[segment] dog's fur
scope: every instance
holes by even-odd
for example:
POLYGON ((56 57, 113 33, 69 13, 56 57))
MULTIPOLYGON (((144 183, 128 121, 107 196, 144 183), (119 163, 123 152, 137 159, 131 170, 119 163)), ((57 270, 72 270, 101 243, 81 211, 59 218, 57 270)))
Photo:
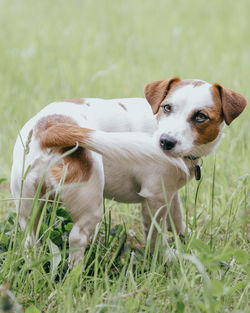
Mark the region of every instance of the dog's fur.
MULTIPOLYGON (((26 228, 31 212, 33 198, 43 174, 49 168, 42 187, 42 197, 49 191, 61 189, 61 198, 72 216, 74 224, 69 239, 71 252, 70 257, 71 261, 76 264, 80 261, 91 234, 102 217, 102 209, 103 197, 129 203, 141 203, 145 236, 147 238, 151 224, 152 215, 158 210, 157 221, 162 220, 171 229, 163 189, 164 185, 172 217, 177 233, 183 234, 185 230, 182 210, 179 199, 178 190, 185 185, 187 176, 194 177, 194 167, 199 163, 199 158, 212 152, 222 137, 222 130, 225 123, 229 125, 243 110, 247 102, 243 96, 218 84, 212 84, 199 80, 181 80, 177 77, 149 83, 145 88, 145 99, 139 98, 106 100, 98 99, 67 99, 51 103, 25 124, 19 135, 14 149, 11 182, 12 193, 20 210, 19 218, 22 229, 26 228), (62 158, 62 154, 77 144, 80 144, 76 151, 62 158), (27 141, 29 146, 25 157, 23 169, 24 147, 27 141), (29 169, 24 181, 21 194, 22 175, 29 169), (18 201, 21 195, 22 201, 18 201)), ((28 235, 25 245, 33 245, 35 229, 32 234, 28 235)), ((151 240, 153 249, 157 233, 155 228, 151 240)))

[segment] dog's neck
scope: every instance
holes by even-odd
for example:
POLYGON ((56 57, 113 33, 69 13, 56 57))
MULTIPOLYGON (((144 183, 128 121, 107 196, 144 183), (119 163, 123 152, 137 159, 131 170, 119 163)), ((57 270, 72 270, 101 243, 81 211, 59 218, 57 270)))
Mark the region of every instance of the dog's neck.
POLYGON ((188 155, 183 157, 185 158, 183 159, 188 159, 193 161, 199 159, 200 157, 201 156, 188 155))
POLYGON ((210 143, 199 146, 190 154, 183 157, 183 159, 189 171, 191 177, 195 176, 196 180, 200 180, 201 176, 201 169, 200 162, 199 162, 202 156, 205 156, 209 154, 214 151, 223 137, 223 133, 222 130, 224 126, 223 124, 221 128, 219 134, 214 141, 210 142, 210 143))

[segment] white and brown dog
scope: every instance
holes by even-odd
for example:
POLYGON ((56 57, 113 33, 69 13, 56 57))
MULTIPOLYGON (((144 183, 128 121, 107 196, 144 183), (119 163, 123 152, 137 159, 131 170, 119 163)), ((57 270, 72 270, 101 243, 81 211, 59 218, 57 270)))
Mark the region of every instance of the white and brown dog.
MULTIPOLYGON (((19 135, 14 149, 11 179, 11 189, 18 209, 21 228, 25 230, 31 214, 32 200, 43 175, 48 168, 42 191, 42 197, 49 191, 61 189, 61 198, 72 216, 74 224, 69 239, 71 252, 70 259, 76 264, 81 260, 90 235, 102 218, 103 197, 126 203, 141 203, 145 236, 147 238, 151 223, 152 216, 158 209, 157 221, 162 220, 170 228, 166 201, 164 197, 165 192, 170 206, 170 211, 177 233, 184 234, 185 226, 178 191, 186 182, 187 174, 192 178, 198 169, 199 158, 212 152, 221 139, 224 122, 228 125, 242 112, 248 102, 243 96, 218 84, 212 84, 199 80, 181 80, 177 77, 150 83, 145 88, 145 98, 136 98, 107 100, 97 99, 68 99, 51 103, 25 124, 19 135), (77 142, 80 146, 72 154, 59 158, 64 152, 76 145, 77 142), (24 145, 29 141, 29 150, 24 157, 24 145), (28 173, 22 185, 22 176, 28 169, 28 173)), ((28 235, 26 245, 33 245, 35 229, 32 234, 28 235)), ((155 243, 156 229, 152 236, 152 249, 155 243)))

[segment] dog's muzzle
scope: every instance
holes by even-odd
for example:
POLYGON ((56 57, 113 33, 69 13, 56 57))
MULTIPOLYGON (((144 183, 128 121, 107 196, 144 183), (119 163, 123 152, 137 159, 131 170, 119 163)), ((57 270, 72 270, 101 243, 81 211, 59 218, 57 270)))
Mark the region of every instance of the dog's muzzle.
POLYGON ((166 134, 162 134, 160 138, 160 145, 163 150, 170 150, 175 147, 175 146, 177 142, 177 140, 176 140, 172 137, 166 134))

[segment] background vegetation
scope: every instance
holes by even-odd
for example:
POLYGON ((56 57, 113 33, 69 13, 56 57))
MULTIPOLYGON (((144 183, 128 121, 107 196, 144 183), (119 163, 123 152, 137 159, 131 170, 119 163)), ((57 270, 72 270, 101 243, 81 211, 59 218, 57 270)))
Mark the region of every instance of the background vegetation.
POLYGON ((46 215, 41 229, 43 244, 27 254, 23 248, 24 235, 17 226, 13 202, 10 198, 9 183, 12 150, 18 131, 26 121, 47 104, 54 100, 71 97, 99 97, 106 98, 143 96, 143 85, 153 80, 175 76, 183 78, 197 78, 220 83, 243 94, 249 99, 250 39, 250 27, 249 22, 250 2, 246 0, 233 1, 177 0, 142 0, 64 1, 0 0, 0 126, 0 278, 1 290, 0 311, 17 312, 22 310, 18 305, 28 312, 237 312, 248 312, 249 272, 249 235, 247 227, 247 213, 249 209, 249 145, 250 129, 249 122, 250 112, 249 107, 230 127, 225 129, 225 137, 216 153, 203 160, 203 175, 196 201, 197 182, 193 181, 181 191, 187 221, 192 232, 184 245, 175 237, 168 235, 172 245, 179 250, 181 257, 171 263, 161 256, 160 249, 151 257, 142 241, 139 206, 127 205, 107 201, 104 220, 86 255, 83 265, 65 274, 67 249, 67 234, 71 227, 71 221, 65 210, 55 203, 46 207, 51 214, 46 215), (35 262, 30 262, 32 255, 35 262))

